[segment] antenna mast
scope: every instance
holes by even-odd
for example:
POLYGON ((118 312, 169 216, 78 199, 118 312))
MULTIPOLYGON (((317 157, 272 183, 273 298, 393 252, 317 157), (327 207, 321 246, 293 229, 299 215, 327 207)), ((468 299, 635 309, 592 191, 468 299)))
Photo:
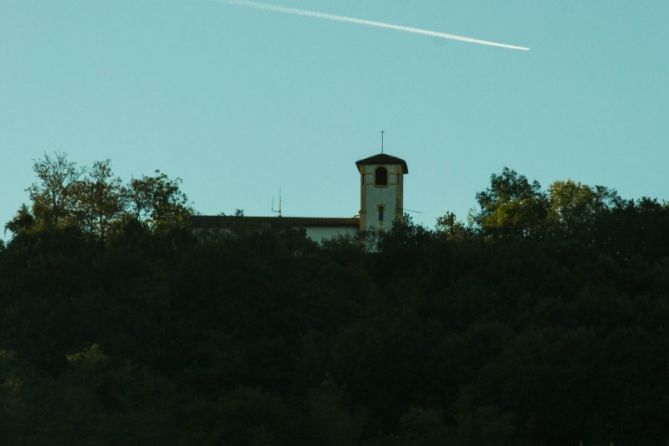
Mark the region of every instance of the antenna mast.
POLYGON ((383 155, 384 151, 384 137, 385 131, 383 130, 381 130, 381 152, 383 155))
POLYGON ((279 196, 278 209, 275 209, 274 206, 274 198, 272 201, 272 212, 277 213, 278 213, 278 217, 282 217, 282 200, 281 187, 279 187, 279 196))

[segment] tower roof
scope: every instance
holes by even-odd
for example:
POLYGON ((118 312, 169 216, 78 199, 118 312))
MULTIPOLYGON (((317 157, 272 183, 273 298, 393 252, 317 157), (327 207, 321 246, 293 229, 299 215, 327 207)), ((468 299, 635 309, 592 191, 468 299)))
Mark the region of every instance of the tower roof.
POLYGON ((382 165, 387 164, 394 165, 401 165, 403 170, 404 174, 408 174, 408 167, 406 161, 402 159, 389 155, 381 153, 358 161, 356 162, 356 166, 367 165, 382 165))

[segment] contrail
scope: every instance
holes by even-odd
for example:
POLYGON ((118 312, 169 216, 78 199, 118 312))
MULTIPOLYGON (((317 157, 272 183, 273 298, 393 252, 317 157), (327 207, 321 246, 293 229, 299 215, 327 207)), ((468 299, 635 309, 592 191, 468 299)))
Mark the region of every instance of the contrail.
POLYGON ((354 24, 416 34, 469 43, 503 48, 524 51, 528 51, 531 49, 526 47, 479 39, 418 28, 351 17, 300 9, 268 4, 247 0, 213 0, 224 4, 239 6, 280 13, 321 19, 354 24))

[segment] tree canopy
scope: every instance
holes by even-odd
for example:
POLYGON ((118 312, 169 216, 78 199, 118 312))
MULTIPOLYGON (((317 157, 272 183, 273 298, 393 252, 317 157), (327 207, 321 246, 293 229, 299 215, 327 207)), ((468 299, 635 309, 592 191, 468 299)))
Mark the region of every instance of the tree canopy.
POLYGON ((97 161, 90 167, 80 167, 74 162, 69 161, 64 153, 55 153, 36 160, 32 166, 38 180, 27 189, 32 202, 30 207, 22 204, 15 217, 4 226, 15 234, 22 231, 72 228, 104 239, 131 220, 155 230, 181 223, 192 213, 187 197, 180 188, 181 180, 169 178, 166 174, 156 170, 154 175, 131 179, 127 184, 113 174, 110 160, 97 161))
POLYGON ((83 169, 59 154, 44 160, 30 189, 31 203, 22 207, 7 226, 15 235, 0 251, 0 437, 5 445, 149 444, 330 445, 660 445, 669 442, 669 332, 669 207, 652 199, 622 200, 613 190, 563 180, 545 189, 508 168, 492 177, 490 185, 476 197, 479 207, 465 224, 447 212, 433 231, 407 221, 380 235, 373 250, 365 239, 341 238, 315 245, 299 228, 244 230, 195 234, 182 223, 191 210, 178 182, 160 173, 125 183, 113 175, 108 160, 83 169))

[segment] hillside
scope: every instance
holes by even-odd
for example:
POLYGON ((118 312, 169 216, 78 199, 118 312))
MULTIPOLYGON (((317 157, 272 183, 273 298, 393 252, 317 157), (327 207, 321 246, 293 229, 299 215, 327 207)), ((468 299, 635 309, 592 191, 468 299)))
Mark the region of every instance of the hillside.
MULTIPOLYGON (((189 214, 177 183, 159 174, 128 190, 149 192, 175 186, 137 214, 119 206, 118 212, 77 214, 44 206, 47 188, 39 179, 32 189, 33 200, 8 225, 14 236, 0 250, 0 433, 4 444, 89 444, 364 445, 579 445, 661 445, 669 441, 669 295, 669 207, 650 199, 624 200, 611 190, 567 181, 555 183, 547 190, 509 169, 491 177, 491 184, 476 197, 478 205, 466 225, 447 213, 433 231, 407 222, 376 238, 339 239, 317 246, 299 230, 257 231, 241 227, 235 232, 194 236, 183 216, 189 214)), ((96 184, 113 184, 111 173, 96 184)))

